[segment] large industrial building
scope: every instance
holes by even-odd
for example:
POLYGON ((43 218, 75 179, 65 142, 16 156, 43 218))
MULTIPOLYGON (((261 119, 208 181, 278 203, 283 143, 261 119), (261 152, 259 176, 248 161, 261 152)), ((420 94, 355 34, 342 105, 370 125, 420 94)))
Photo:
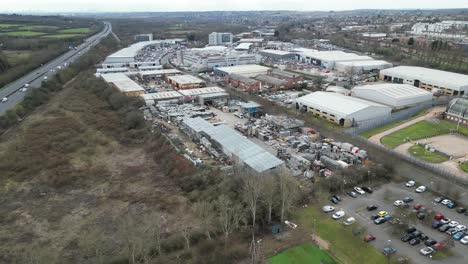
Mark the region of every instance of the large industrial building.
POLYGON ((267 67, 259 65, 237 65, 239 66, 222 67, 216 68, 214 69, 214 73, 219 76, 227 76, 233 74, 242 75, 247 77, 251 77, 263 74, 266 74, 272 69, 267 67))
POLYGON ((203 48, 197 48, 182 50, 178 51, 177 58, 178 63, 196 70, 210 69, 218 67, 232 66, 237 65, 254 64, 258 61, 254 54, 250 54, 244 51, 236 51, 235 49, 229 48, 222 46, 210 46, 203 48))
POLYGON ((208 35, 209 40, 209 45, 215 46, 218 45, 229 45, 233 43, 233 34, 231 33, 225 33, 213 32, 208 35))
POLYGON ((113 86, 123 93, 128 96, 137 96, 145 93, 145 91, 142 87, 132 80, 126 75, 123 73, 109 73, 107 74, 101 74, 101 76, 107 83, 111 83, 113 86))
POLYGON ((357 97, 379 103, 390 106, 393 108, 398 109, 417 105, 431 102, 433 97, 432 93, 426 91, 407 84, 397 84, 383 83, 385 84, 365 85, 356 87, 352 89, 353 94, 357 97))
POLYGON ((390 63, 386 61, 380 60, 367 60, 363 61, 337 61, 335 64, 335 70, 345 72, 351 73, 366 72, 378 70, 381 70, 393 67, 393 64, 390 63))
POLYGON ((182 121, 181 128, 191 137, 200 141, 212 155, 219 156, 223 155, 231 159, 239 160, 240 164, 245 165, 257 172, 263 172, 280 167, 284 164, 283 161, 277 158, 273 155, 234 130, 225 125, 214 126, 202 118, 198 117, 199 118, 186 118, 182 121))
POLYGON ((292 53, 288 51, 278 50, 270 49, 260 50, 259 53, 260 55, 266 58, 270 58, 274 60, 275 61, 283 60, 283 61, 287 60, 291 60, 294 59, 294 53, 292 53))
POLYGON ((444 119, 458 124, 463 126, 468 127, 468 99, 461 98, 458 98, 454 99, 450 102, 444 115, 444 119))
POLYGON ((339 62, 364 61, 372 61, 373 58, 366 56, 362 56, 352 53, 345 53, 347 52, 332 50, 334 51, 317 51, 305 49, 299 49, 296 53, 296 58, 300 61, 304 63, 308 63, 328 69, 334 69, 336 63, 339 62))
POLYGON ((435 90, 446 94, 455 96, 468 94, 468 75, 461 74, 438 70, 428 68, 409 66, 401 66, 387 69, 380 71, 380 79, 391 82, 396 83, 409 84, 426 90, 432 92, 435 90))
POLYGON ((190 75, 175 75, 167 77, 168 81, 174 88, 179 89, 188 89, 195 88, 204 87, 206 83, 202 80, 194 76, 190 75))
POLYGON ((323 92, 315 92, 296 99, 296 108, 302 111, 310 112, 317 116, 346 127, 348 127, 364 121, 385 118, 390 116, 392 110, 390 107, 380 104, 357 98, 335 93, 323 92))

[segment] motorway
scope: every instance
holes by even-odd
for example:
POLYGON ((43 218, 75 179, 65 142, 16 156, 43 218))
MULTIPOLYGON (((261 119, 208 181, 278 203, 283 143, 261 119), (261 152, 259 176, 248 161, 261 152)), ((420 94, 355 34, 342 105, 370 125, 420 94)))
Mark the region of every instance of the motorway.
POLYGON ((105 28, 100 32, 88 38, 81 44, 74 49, 70 50, 62 55, 37 69, 24 76, 6 87, 0 90, 0 101, 4 98, 8 98, 8 101, 4 102, 0 102, 0 115, 4 114, 7 110, 11 109, 21 102, 29 90, 31 89, 40 87, 42 82, 45 81, 44 77, 48 78, 56 73, 59 66, 63 68, 65 64, 68 66, 95 45, 102 39, 109 35, 112 31, 112 25, 108 22, 104 22, 105 28), (29 84, 27 91, 20 91, 26 86, 24 85, 29 84))

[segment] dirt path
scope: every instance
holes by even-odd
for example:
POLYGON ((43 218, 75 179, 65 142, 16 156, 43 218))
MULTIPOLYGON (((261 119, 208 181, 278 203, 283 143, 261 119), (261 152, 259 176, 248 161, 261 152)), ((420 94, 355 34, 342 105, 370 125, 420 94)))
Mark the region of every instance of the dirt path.
POLYGON ((404 128, 414 124, 418 122, 432 118, 445 111, 445 107, 435 107, 430 109, 428 113, 422 116, 413 119, 409 121, 392 128, 377 134, 369 138, 369 140, 376 143, 381 144, 380 142, 381 138, 387 135, 404 128))

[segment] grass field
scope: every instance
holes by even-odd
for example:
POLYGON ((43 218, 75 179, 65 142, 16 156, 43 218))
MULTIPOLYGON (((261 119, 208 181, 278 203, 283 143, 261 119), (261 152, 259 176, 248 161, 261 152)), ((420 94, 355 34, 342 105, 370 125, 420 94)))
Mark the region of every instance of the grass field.
POLYGON ((74 29, 69 29, 59 30, 58 33, 67 34, 85 34, 90 32, 90 29, 88 28, 72 28, 74 29))
POLYGON ((45 38, 62 39, 71 38, 79 36, 82 36, 82 34, 55 34, 53 35, 46 35, 41 37, 45 38))
POLYGON ((465 162, 460 164, 460 168, 464 171, 468 173, 468 162, 465 162))
MULTIPOLYGON (((433 123, 426 121, 422 121, 400 130, 394 132, 386 136, 381 139, 381 143, 387 146, 394 148, 401 144, 405 143, 405 139, 416 140, 424 138, 437 136, 450 133, 450 130, 456 130, 457 126, 456 124, 443 120, 439 120, 438 123, 433 123)), ((460 126, 458 132, 463 135, 468 136, 468 128, 460 126)))
POLYGON ((369 138, 375 135, 392 128, 404 123, 407 122, 412 119, 426 114, 427 112, 428 114, 428 109, 424 109, 420 111, 413 116, 407 119, 401 120, 394 122, 388 124, 380 127, 377 127, 368 131, 366 131, 360 134, 362 136, 366 138, 369 138))
POLYGON ((32 54, 32 51, 4 51, 9 63, 12 65, 16 65, 30 58, 32 54))
POLYGON ((297 217, 299 226, 307 228, 311 231, 315 230, 316 232, 321 238, 330 242, 330 252, 335 259, 340 263, 387 263, 387 260, 384 255, 371 245, 363 241, 364 234, 353 236, 352 227, 346 227, 339 222, 341 221, 335 221, 325 215, 317 208, 313 207, 310 207, 299 211, 297 217))
POLYGON ((4 35, 12 37, 32 37, 44 35, 45 33, 40 32, 28 31, 13 31, 11 32, 6 32, 0 33, 0 35, 4 35))
POLYGON ((411 155, 416 157, 427 162, 434 163, 440 163, 449 160, 449 158, 441 153, 435 152, 426 151, 424 147, 416 144, 409 148, 408 151, 411 155))
POLYGON ((321 250, 315 246, 309 243, 307 243, 302 245, 290 248, 275 256, 270 258, 268 261, 269 264, 329 264, 335 264, 336 262, 325 252, 321 250))
POLYGON ((1 24, 0 22, 0 29, 13 27, 20 26, 17 24, 1 24))
POLYGON ((25 31, 34 31, 51 30, 56 30, 59 28, 55 26, 43 25, 29 25, 27 26, 22 26, 18 28, 18 30, 25 31))

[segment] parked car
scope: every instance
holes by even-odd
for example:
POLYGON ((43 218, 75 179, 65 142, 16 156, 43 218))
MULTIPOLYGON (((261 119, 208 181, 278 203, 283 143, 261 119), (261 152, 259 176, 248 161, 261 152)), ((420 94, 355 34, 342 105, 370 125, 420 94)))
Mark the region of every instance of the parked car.
POLYGON ((332 218, 336 220, 342 218, 345 214, 345 212, 341 210, 337 212, 332 215, 332 218))
POLYGON ((365 236, 364 239, 365 242, 370 242, 375 240, 377 238, 371 234, 369 234, 365 236))
POLYGON ((417 238, 414 238, 410 240, 409 243, 409 244, 413 246, 418 244, 422 241, 421 240, 417 238))
POLYGON ((447 207, 450 209, 452 209, 456 207, 457 205, 457 204, 452 202, 452 203, 447 204, 447 207))
POLYGON ((439 221, 445 218, 443 214, 439 213, 437 213, 434 218, 434 219, 439 221))
POLYGON ((337 195, 333 195, 332 197, 339 201, 342 201, 341 197, 337 195))
POLYGON ((389 213, 386 211, 379 211, 378 214, 379 217, 383 217, 387 215, 389 213))
POLYGON ((405 202, 401 200, 396 200, 393 204, 393 205, 399 207, 397 206, 401 206, 405 204, 405 202))
POLYGON ((445 200, 442 200, 441 204, 446 205, 452 202, 452 201, 448 199, 443 199, 445 200))
POLYGON ((465 244, 463 245, 467 245, 468 243, 468 235, 464 236, 460 241, 460 243, 465 244))
POLYGON ((425 206, 422 204, 417 204, 412 207, 416 210, 419 210, 423 207, 425 206))
POLYGON ((426 241, 425 240, 429 239, 429 238, 426 234, 422 233, 419 235, 419 237, 422 241, 426 241))
POLYGON ((322 208, 324 213, 325 211, 326 213, 334 211, 335 208, 333 206, 327 205, 322 208))
POLYGON ((377 226, 378 225, 385 223, 387 221, 384 217, 380 217, 376 219, 375 218, 374 222, 377 226))
POLYGON ((441 228, 440 226, 438 230, 441 232, 445 232, 451 227, 447 224, 442 225, 441 228))
POLYGON ((444 224, 439 221, 435 220, 436 221, 433 221, 431 226, 433 226, 431 227, 435 229, 438 228, 444 224))
POLYGON ((369 187, 365 186, 361 187, 361 189, 368 193, 373 193, 373 189, 369 187))
POLYGON ((410 227, 408 228, 407 228, 406 232, 408 233, 412 233, 418 230, 414 227, 410 227))
POLYGON ((331 197, 330 201, 335 204, 338 204, 339 202, 335 197, 331 197))
POLYGON ((418 213, 417 216, 418 219, 421 220, 426 219, 424 218, 428 215, 425 213, 418 213))
POLYGON ((410 197, 404 197, 402 201, 405 203, 409 203, 414 201, 414 199, 410 197))
POLYGON ((444 218, 440 220, 443 224, 447 224, 452 221, 450 220, 452 219, 447 218, 444 218))
POLYGON ((388 255, 396 253, 398 251, 395 248, 391 247, 385 247, 382 252, 383 252, 383 254, 387 256, 388 255))
POLYGON ((417 187, 415 191, 418 193, 422 193, 426 191, 427 188, 426 187, 422 185, 423 186, 419 186, 418 189, 417 187))
POLYGON ((370 219, 371 217, 371 220, 374 220, 380 217, 381 216, 375 215, 371 215, 370 219))
POLYGON ((393 219, 393 216, 389 214, 388 214, 383 217, 386 221, 392 220, 390 219, 393 219))
POLYGON ((348 195, 354 198, 358 198, 356 197, 358 196, 356 192, 352 191, 351 192, 347 192, 348 195))
POLYGON ((432 254, 434 251, 435 250, 431 247, 424 247, 426 248, 422 248, 420 251, 420 255, 421 254, 425 256, 432 254))
POLYGON ((433 248, 437 250, 440 250, 446 247, 446 244, 441 242, 439 242, 435 244, 433 248))
POLYGON ((435 203, 439 203, 443 201, 445 198, 443 197, 438 197, 433 200, 435 203))
POLYGON ((354 187, 354 191, 355 191, 360 194, 363 195, 366 193, 359 187, 354 187))
POLYGON ((459 232, 459 230, 455 227, 451 227, 453 228, 450 228, 445 232, 449 235, 453 235, 459 232))
POLYGON ((464 231, 468 228, 464 225, 457 225, 456 228, 461 231, 464 231))
POLYGON ((402 243, 403 242, 407 242, 415 238, 416 236, 412 233, 406 233, 408 234, 404 234, 401 238, 402 243))
POLYGON ((411 181, 406 182, 405 186, 407 187, 411 187, 415 186, 415 181, 409 180, 411 181))
POLYGON ((378 207, 375 205, 369 205, 368 207, 367 205, 367 210, 370 211, 376 210, 378 207))
POLYGON ((356 220, 354 217, 351 217, 347 219, 342 223, 347 226, 348 226, 354 223, 356 220))
POLYGON ((456 211, 457 213, 462 214, 466 212, 467 210, 465 208, 461 207, 457 208, 456 211))
POLYGON ((431 246, 437 243, 437 241, 433 239, 428 239, 423 243, 427 246, 431 246))
POLYGON ((465 233, 463 232, 457 232, 457 233, 453 235, 453 237, 455 240, 459 240, 465 236, 465 233))
POLYGON ((451 222, 447 224, 451 227, 452 227, 452 228, 457 226, 458 224, 459 226, 459 222, 455 221, 451 221, 451 222))

